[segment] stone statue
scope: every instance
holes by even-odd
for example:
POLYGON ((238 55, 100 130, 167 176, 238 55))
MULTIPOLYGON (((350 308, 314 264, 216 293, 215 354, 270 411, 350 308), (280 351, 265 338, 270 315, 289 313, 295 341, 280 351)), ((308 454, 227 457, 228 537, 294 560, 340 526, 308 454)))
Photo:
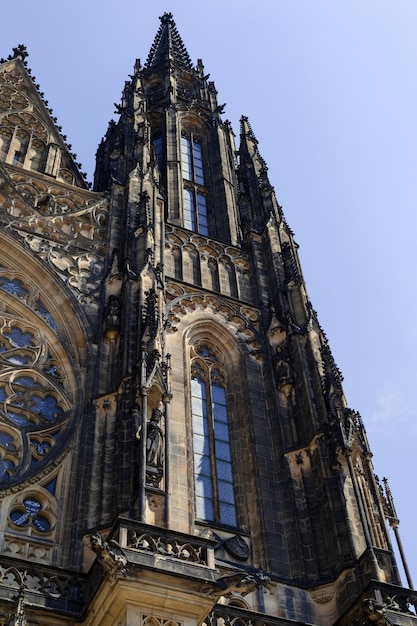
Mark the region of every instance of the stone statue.
POLYGON ((160 424, 162 417, 162 412, 158 409, 154 408, 152 412, 152 416, 147 424, 146 437, 146 462, 147 466, 162 469, 164 456, 163 433, 160 424))
MULTIPOLYGON (((150 419, 146 425, 146 440, 145 444, 146 466, 146 484, 158 488, 163 476, 164 450, 164 436, 163 431, 160 425, 163 415, 160 409, 154 408, 150 419)), ((140 412, 137 406, 135 407, 132 414, 137 425, 136 438, 142 439, 142 428, 140 424, 140 412)))
POLYGON ((118 296, 110 295, 104 312, 105 320, 105 334, 111 337, 119 333, 120 329, 121 305, 118 296))

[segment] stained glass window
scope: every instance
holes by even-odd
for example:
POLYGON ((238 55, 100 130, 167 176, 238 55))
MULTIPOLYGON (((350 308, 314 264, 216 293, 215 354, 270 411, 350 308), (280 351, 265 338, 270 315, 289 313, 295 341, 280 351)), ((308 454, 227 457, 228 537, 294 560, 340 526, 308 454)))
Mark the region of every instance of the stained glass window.
POLYGON ((207 206, 204 174, 203 167, 203 159, 202 144, 192 136, 189 137, 181 136, 181 160, 182 176, 184 180, 183 198, 184 212, 184 227, 191 230, 208 236, 207 206))
POLYGON ((23 506, 16 507, 10 514, 10 518, 15 526, 24 528, 31 525, 40 532, 47 532, 51 529, 51 525, 48 519, 45 515, 42 515, 42 504, 35 498, 26 498, 23 502, 23 506))
MULTIPOLYGON (((64 445, 64 434, 68 429, 73 414, 68 389, 68 381, 62 356, 51 328, 32 312, 27 311, 27 317, 20 317, 14 309, 12 314, 5 307, 0 316, 0 487, 18 483, 38 469, 43 469, 64 445), (33 316, 33 324, 28 320, 33 316)), ((17 281, 3 281, 1 287, 6 292, 5 285, 11 297, 19 296, 21 287, 17 281)))
POLYGON ((229 430, 225 383, 225 379, 213 353, 206 344, 198 348, 199 355, 193 360, 191 386, 193 437, 196 515, 199 519, 232 526, 237 524, 230 437, 229 430))
POLYGON ((153 139, 153 143, 155 148, 155 155, 160 171, 163 171, 164 157, 164 146, 163 139, 160 135, 160 137, 156 137, 153 139))

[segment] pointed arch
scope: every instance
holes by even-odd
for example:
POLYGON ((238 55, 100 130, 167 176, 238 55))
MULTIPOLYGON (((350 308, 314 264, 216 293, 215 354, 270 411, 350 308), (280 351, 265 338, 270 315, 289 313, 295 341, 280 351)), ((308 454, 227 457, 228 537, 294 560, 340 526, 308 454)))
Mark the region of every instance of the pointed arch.
POLYGON ((182 280, 183 276, 182 257, 182 250, 179 246, 174 246, 172 249, 174 276, 177 279, 182 280))
POLYGON ((222 264, 224 268, 225 272, 225 277, 226 295, 229 295, 234 298, 238 298, 238 292, 237 285, 235 268, 232 262, 226 258, 222 258, 222 264))
POLYGON ((238 445, 239 435, 236 427, 237 415, 242 415, 242 410, 239 404, 242 392, 237 374, 241 361, 241 350, 238 343, 216 320, 207 318, 190 325, 185 334, 186 353, 189 382, 187 387, 189 414, 189 435, 192 454, 192 480, 196 521, 200 521, 217 525, 235 527, 243 526, 242 511, 239 515, 239 495, 235 477, 238 475, 237 467, 240 463, 238 449, 242 452, 243 446, 238 445))
POLYGON ((204 338, 193 343, 191 347, 191 408, 193 440, 194 479, 196 518, 232 526, 237 526, 236 504, 231 449, 228 408, 227 403, 227 377, 222 353, 211 342, 204 338))
POLYGON ((201 284, 201 273, 199 253, 195 246, 188 242, 183 248, 183 257, 184 279, 187 282, 200 286, 201 284))
POLYGON ((208 260, 208 267, 210 272, 211 284, 211 290, 216 292, 220 292, 220 288, 219 271, 218 264, 216 258, 210 257, 208 260))
MULTIPOLYGON (((248 502, 255 497, 254 477, 250 472, 253 462, 252 455, 249 407, 250 399, 245 381, 248 375, 261 375, 262 362, 258 355, 257 332, 254 323, 257 319, 257 312, 249 307, 234 307, 228 300, 203 292, 180 293, 169 303, 166 313, 168 325, 166 350, 172 355, 172 387, 173 399, 170 413, 171 419, 170 431, 180 435, 184 448, 183 462, 171 461, 171 474, 185 472, 187 479, 187 488, 190 494, 190 524, 198 528, 201 524, 216 527, 247 529, 254 527, 254 522, 248 512, 248 502), (233 478, 238 478, 234 484, 234 502, 236 518, 235 526, 228 526, 226 521, 200 520, 195 512, 196 484, 194 473, 194 460, 192 409, 192 369, 195 347, 207 341, 212 347, 219 361, 225 395, 229 434, 230 455, 232 466, 233 478)), ((170 515, 175 516, 181 509, 184 490, 175 488, 172 493, 170 515)))

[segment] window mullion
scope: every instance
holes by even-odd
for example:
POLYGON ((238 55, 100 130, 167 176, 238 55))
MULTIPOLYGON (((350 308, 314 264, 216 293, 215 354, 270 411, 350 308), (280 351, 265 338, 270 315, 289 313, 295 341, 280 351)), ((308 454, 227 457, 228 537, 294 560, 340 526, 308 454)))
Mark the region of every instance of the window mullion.
POLYGON ((195 176, 194 157, 194 143, 193 136, 191 133, 190 137, 190 141, 189 146, 190 150, 191 170, 191 179, 194 184, 195 184, 195 176))
POLYGON ((194 208, 195 206, 194 215, 194 230, 195 232, 199 232, 198 214, 197 193, 196 186, 194 182, 193 186, 193 190, 194 208))
POLYGON ((199 232, 198 223, 198 217, 197 210, 198 212, 197 201, 197 197, 196 182, 194 160, 194 139, 191 133, 189 141, 190 160, 191 170, 191 179, 193 186, 192 190, 193 196, 194 206, 195 208, 193 218, 194 218, 193 229, 195 232, 199 232))
POLYGON ((209 443, 211 464, 213 497, 214 516, 216 521, 220 521, 220 511, 218 487, 216 450, 215 447, 215 428, 213 410, 212 385, 211 376, 211 372, 210 371, 207 382, 207 407, 209 426, 209 443))

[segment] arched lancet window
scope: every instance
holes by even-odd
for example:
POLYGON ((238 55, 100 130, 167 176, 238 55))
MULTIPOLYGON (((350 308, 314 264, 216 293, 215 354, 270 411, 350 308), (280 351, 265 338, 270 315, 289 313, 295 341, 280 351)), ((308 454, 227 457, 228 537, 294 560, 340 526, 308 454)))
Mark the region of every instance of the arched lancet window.
POLYGON ((182 269, 182 253, 180 248, 176 246, 172 250, 172 255, 174 263, 174 275, 176 279, 182 280, 183 276, 182 269))
POLYGON ((210 258, 208 261, 208 267, 210 272, 211 280, 211 286, 212 290, 219 292, 220 290, 219 274, 218 267, 216 260, 214 258, 210 258))
POLYGON ((198 251, 194 249, 190 252, 190 256, 192 269, 192 279, 195 285, 201 285, 201 275, 200 260, 198 251))
POLYGON ((164 144, 163 137, 161 136, 157 136, 153 138, 153 142, 155 149, 155 157, 158 164, 158 166, 161 172, 163 172, 165 158, 164 160, 164 144))
POLYGON ((236 276, 235 269, 231 262, 225 262, 224 267, 226 271, 228 281, 229 295, 237 299, 238 295, 236 276))
POLYGON ((192 135, 181 137, 181 161, 182 175, 184 183, 183 193, 184 217, 184 227, 195 232, 198 232, 204 235, 208 235, 207 208, 205 182, 203 166, 202 147, 202 143, 192 135))
POLYGON ((233 526, 237 525, 235 497, 226 393, 226 379, 220 356, 207 341, 194 347, 192 358, 191 383, 195 494, 196 518, 203 520, 233 526))

